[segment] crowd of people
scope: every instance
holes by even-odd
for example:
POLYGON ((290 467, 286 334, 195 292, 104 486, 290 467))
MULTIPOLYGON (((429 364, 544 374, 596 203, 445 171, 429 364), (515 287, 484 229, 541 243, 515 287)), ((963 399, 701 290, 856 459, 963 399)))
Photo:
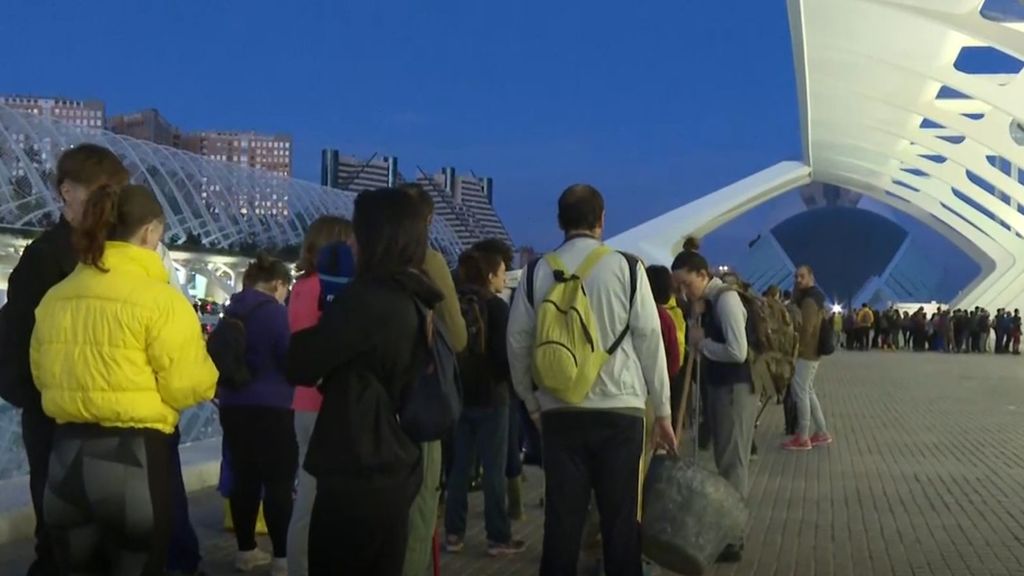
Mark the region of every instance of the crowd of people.
POLYGON ((932 351, 951 353, 987 353, 1020 355, 1020 347, 1022 323, 1019 309, 998 309, 994 315, 984 308, 976 307, 972 310, 939 308, 929 315, 922 306, 912 313, 906 310, 902 311, 893 306, 885 310, 872 309, 866 302, 857 310, 852 310, 844 314, 832 313, 832 322, 837 344, 849 350, 897 350, 932 351))
MULTIPOLYGON (((526 543, 513 535, 514 520, 522 517, 521 485, 524 444, 543 447, 545 529, 540 574, 575 575, 585 527, 597 511, 606 575, 641 575, 641 494, 644 471, 654 449, 675 454, 690 372, 681 367, 695 357, 707 391, 703 407, 718 473, 746 499, 756 404, 765 393, 751 369, 747 297, 714 274, 692 238, 668 268, 652 266, 603 245, 604 201, 588 184, 569 187, 558 200, 557 218, 566 242, 527 268, 512 296, 504 298, 512 248, 497 240, 483 240, 461 255, 453 272, 427 239, 434 208, 430 195, 415 184, 365 192, 356 197, 352 220, 326 215, 310 225, 296 267, 262 254, 250 263, 221 320, 208 335, 175 278, 162 240, 167 216, 152 190, 128 183, 128 172, 111 150, 85 143, 61 155, 55 176, 64 211, 60 223, 30 244, 9 279, 8 302, 0 314, 0 395, 21 410, 37 526, 33 576, 81 574, 199 574, 200 557, 182 480, 177 428, 181 411, 204 402, 216 402, 223 430, 225 483, 237 547, 234 566, 243 573, 268 564, 274 576, 355 574, 421 576, 430 570, 441 501, 444 549, 457 554, 467 547, 467 492, 481 469, 487 554, 498 558, 524 551, 526 543), (430 402, 457 388, 457 410, 439 427, 445 412, 430 402), (260 551, 255 535, 261 510, 273 549, 260 551), (452 387, 450 362, 458 365, 458 386, 452 387)), ((799 313, 792 390, 800 421, 785 450, 807 450, 832 443, 814 387, 825 315, 824 298, 809 267, 800 267, 792 300, 799 313)), ((734 563, 743 555, 743 534, 735 534, 718 559, 734 563)))

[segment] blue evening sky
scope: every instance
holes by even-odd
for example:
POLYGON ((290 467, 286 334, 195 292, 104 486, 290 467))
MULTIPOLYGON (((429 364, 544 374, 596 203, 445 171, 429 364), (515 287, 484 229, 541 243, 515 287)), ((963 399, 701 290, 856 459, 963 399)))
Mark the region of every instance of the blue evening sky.
MULTIPOLYGON (((10 48, 0 60, 0 93, 26 93, 103 99, 113 114, 154 106, 183 129, 249 129, 293 134, 296 177, 319 181, 319 149, 330 146, 364 158, 376 152, 399 156, 402 172, 412 177, 416 166, 433 173, 445 165, 494 177, 497 209, 517 242, 547 249, 558 242, 553 204, 567 184, 583 180, 594 184, 606 195, 609 234, 614 234, 779 161, 799 158, 801 147, 788 23, 784 0, 717 2, 655 0, 639 3, 598 1, 342 0, 187 0, 105 1, 5 0, 0 8, 0 36, 10 48)), ((716 233, 712 239, 719 261, 736 259, 761 229, 802 207, 791 195, 716 233)))

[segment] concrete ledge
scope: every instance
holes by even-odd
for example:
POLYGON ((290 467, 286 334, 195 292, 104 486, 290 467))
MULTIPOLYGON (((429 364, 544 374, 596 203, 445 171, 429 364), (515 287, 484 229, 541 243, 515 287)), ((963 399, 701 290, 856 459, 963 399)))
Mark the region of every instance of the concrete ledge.
MULTIPOLYGON (((31 506, 28 476, 23 476, 0 482, 0 545, 33 537, 35 525, 34 513, 31 506)), ((215 438, 180 447, 183 476, 186 491, 190 493, 216 486, 219 480, 221 456, 221 438, 215 438)))

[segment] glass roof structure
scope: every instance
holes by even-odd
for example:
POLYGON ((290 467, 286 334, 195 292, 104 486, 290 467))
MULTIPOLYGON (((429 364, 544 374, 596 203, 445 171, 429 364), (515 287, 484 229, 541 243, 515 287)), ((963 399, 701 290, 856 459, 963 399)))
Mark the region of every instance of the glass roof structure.
MULTIPOLYGON (((173 245, 189 241, 210 249, 275 248, 299 245, 310 223, 318 217, 327 214, 351 217, 355 193, 273 174, 262 170, 214 160, 180 150, 100 130, 70 125, 55 120, 15 111, 0 104, 0 225, 25 229, 45 229, 59 218, 59 202, 54 186, 56 160, 63 151, 85 142, 102 145, 114 151, 129 169, 133 181, 148 186, 157 193, 167 217, 166 243, 173 245)), ((431 243, 451 261, 457 258, 461 245, 450 225, 435 217, 431 232, 431 243)))

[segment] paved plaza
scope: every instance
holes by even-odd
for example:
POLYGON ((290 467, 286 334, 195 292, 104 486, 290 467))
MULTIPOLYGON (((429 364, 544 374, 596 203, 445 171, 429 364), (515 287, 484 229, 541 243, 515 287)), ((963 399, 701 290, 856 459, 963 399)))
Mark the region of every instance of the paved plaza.
MULTIPOLYGON (((757 434, 761 455, 754 463, 751 497, 752 519, 744 562, 719 569, 714 574, 780 576, 1024 575, 1024 365, 1020 358, 894 353, 849 353, 826 360, 819 374, 818 390, 837 441, 833 446, 808 453, 785 453, 776 448, 783 431, 781 406, 769 405, 757 434)), ((537 506, 542 488, 540 471, 529 469, 527 521, 515 525, 516 534, 529 542, 529 551, 520 557, 498 560, 486 558, 480 495, 475 493, 465 553, 443 556, 443 575, 535 574, 539 563, 543 511, 537 506)), ((229 575, 233 539, 220 530, 224 504, 213 491, 192 495, 194 521, 204 543, 208 574, 229 575)), ((25 542, 0 548, 0 575, 23 575, 31 547, 25 542)), ((593 558, 581 563, 581 573, 593 574, 593 558)))

